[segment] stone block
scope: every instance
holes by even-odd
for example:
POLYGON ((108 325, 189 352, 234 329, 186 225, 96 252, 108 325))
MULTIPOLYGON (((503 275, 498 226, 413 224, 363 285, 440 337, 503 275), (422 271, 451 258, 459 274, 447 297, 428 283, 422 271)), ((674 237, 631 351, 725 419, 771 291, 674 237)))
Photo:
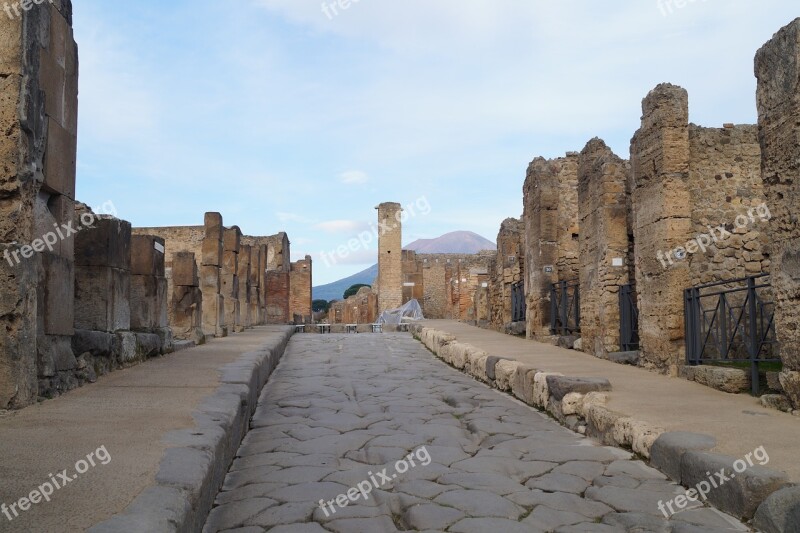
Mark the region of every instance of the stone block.
POLYGON ((74 353, 79 354, 89 353, 93 356, 97 357, 99 356, 110 357, 113 351, 115 335, 105 332, 76 329, 73 336, 71 337, 72 349, 74 353))
POLYGON ((172 267, 172 282, 174 286, 195 287, 200 287, 199 275, 194 253, 188 252, 179 252, 173 254, 172 267))
POLYGON ((710 487, 707 497, 709 502, 720 510, 741 519, 748 520, 752 518, 758 508, 770 494, 788 485, 788 478, 785 473, 776 471, 759 465, 749 466, 745 460, 708 452, 688 451, 683 454, 681 465, 681 482, 686 486, 694 487, 701 483, 709 484, 707 472, 724 474, 725 480, 718 479, 716 488, 710 487))
POLYGON ((760 397, 760 402, 763 407, 770 408, 785 412, 790 412, 793 410, 792 405, 788 398, 781 394, 767 394, 760 397))
POLYGON ((70 260, 45 252, 42 255, 42 279, 40 279, 40 288, 43 292, 41 301, 43 306, 40 311, 44 316, 44 333, 51 335, 72 335, 74 330, 75 310, 75 297, 74 266, 70 260))
POLYGON ((148 331, 167 327, 167 278, 151 276, 136 275, 130 277, 130 329, 136 331, 148 331))
POLYGON ((800 531, 800 486, 793 486, 778 490, 769 495, 758 508, 755 514, 753 525, 760 531, 767 533, 786 533, 800 531))
POLYGON ((201 248, 201 253, 202 255, 201 260, 202 266, 210 266, 221 267, 222 265, 223 245, 221 240, 218 240, 209 238, 205 238, 202 243, 201 248))
POLYGON ((780 373, 779 378, 780 384, 782 388, 791 402, 795 409, 800 409, 800 372, 796 371, 784 371, 780 373))
POLYGON ((161 353, 162 347, 162 343, 161 336, 156 333, 135 333, 136 341, 136 358, 142 360, 157 356, 161 353))
POLYGON ((573 336, 559 336, 557 342, 557 346, 562 348, 569 349, 573 349, 575 342, 581 337, 573 336))
POLYGON ((48 118, 47 148, 45 154, 44 168, 45 186, 48 190, 64 195, 71 199, 75 199, 76 165, 77 136, 69 132, 55 120, 48 118))
POLYGON ((573 392, 582 394, 586 394, 590 392, 611 391, 611 384, 606 378, 582 378, 554 375, 550 375, 546 377, 549 395, 558 401, 560 401, 568 394, 573 392))
POLYGON ((512 378, 520 364, 519 362, 511 360, 499 360, 494 368, 495 374, 495 383, 498 389, 504 391, 510 391, 511 389, 512 378))
POLYGON ((731 393, 738 393, 745 392, 750 390, 750 376, 749 372, 741 369, 706 366, 701 365, 691 369, 694 381, 721 391, 731 393))
POLYGON ((674 481, 681 483, 681 463, 683 454, 689 451, 711 451, 716 445, 716 439, 712 436, 703 434, 684 432, 668 432, 661 435, 653 444, 650 450, 650 463, 663 472, 674 481))
POLYGON ((512 393, 519 399, 529 405, 533 405, 533 399, 534 377, 537 371, 535 368, 529 365, 520 364, 512 377, 511 384, 512 393))
POLYGON ((131 240, 131 274, 134 275, 165 277, 165 242, 163 238, 151 235, 132 235, 131 240))
POLYGON ((779 392, 783 392, 783 387, 780 382, 780 372, 766 372, 766 375, 768 387, 771 390, 779 392))
POLYGON ((206 212, 204 216, 204 221, 205 235, 206 239, 221 241, 223 240, 224 229, 223 222, 223 218, 221 214, 217 212, 206 212))
POLYGON ((627 351, 625 352, 612 352, 608 353, 608 359, 613 362, 620 364, 624 364, 628 365, 637 366, 640 358, 640 351, 627 351))
POLYGON ((128 271, 101 266, 81 266, 76 268, 75 285, 75 328, 80 329, 110 332, 130 329, 130 276, 128 271))
MULTIPOLYGON (((75 210, 74 201, 61 194, 49 194, 41 191, 34 205, 34 234, 37 239, 44 241, 46 251, 72 261, 74 260, 74 253, 75 239, 73 235, 67 235, 68 233, 62 226, 67 224, 73 220, 75 210)), ((35 241, 31 243, 36 248, 35 241)))
POLYGON ((222 287, 221 282, 221 271, 220 267, 203 265, 200 269, 200 286, 204 293, 220 293, 222 287))
POLYGON ((224 230, 223 235, 223 239, 224 251, 238 254, 240 250, 242 233, 238 226, 233 226, 224 230))
POLYGON ((223 269, 221 277, 221 284, 220 293, 228 299, 234 299, 238 301, 239 291, 239 280, 238 276, 227 272, 223 269))
POLYGON ((116 362, 122 366, 127 366, 137 361, 137 339, 136 334, 129 331, 119 331, 115 333, 113 349, 113 356, 116 362))
POLYGON ((131 226, 129 222, 104 215, 94 216, 94 226, 84 228, 75 235, 75 266, 109 267, 130 271, 130 256, 131 226))
POLYGON ((495 370, 496 366, 499 361, 507 359, 502 357, 493 356, 489 356, 486 361, 485 374, 488 379, 492 381, 496 380, 496 374, 495 370))

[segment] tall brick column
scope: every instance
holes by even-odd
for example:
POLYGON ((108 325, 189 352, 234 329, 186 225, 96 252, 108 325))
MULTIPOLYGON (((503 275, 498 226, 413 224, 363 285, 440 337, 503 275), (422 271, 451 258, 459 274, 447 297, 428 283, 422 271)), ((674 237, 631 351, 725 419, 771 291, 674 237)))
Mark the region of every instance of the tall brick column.
POLYGON ((620 323, 619 294, 620 286, 629 283, 629 215, 630 203, 628 194, 629 164, 617 156, 602 140, 595 138, 588 143, 580 155, 578 196, 580 227, 580 286, 581 332, 583 351, 604 358, 611 352, 620 351, 620 323))
POLYGON ((692 207, 689 184, 689 164, 690 160, 688 110, 688 94, 684 89, 670 84, 661 84, 651 91, 643 101, 643 116, 641 126, 632 139, 631 150, 632 182, 636 185, 631 195, 634 207, 633 229, 636 252, 636 280, 638 297, 641 357, 645 366, 675 375, 684 360, 684 336, 683 291, 692 284, 688 261, 677 262, 666 269, 659 257, 659 251, 675 249, 685 245, 692 235, 692 207))
POLYGON ((757 98, 759 117, 759 137, 761 146, 763 178, 767 201, 773 217, 767 229, 772 248, 771 278, 776 300, 775 323, 784 370, 780 380, 796 408, 800 408, 800 226, 798 222, 800 209, 800 19, 796 19, 781 30, 758 51, 755 60, 755 73, 758 80, 757 98))
POLYGON ((402 229, 401 218, 402 208, 399 203, 385 202, 376 207, 378 211, 379 237, 378 276, 378 314, 388 310, 402 307, 402 229))

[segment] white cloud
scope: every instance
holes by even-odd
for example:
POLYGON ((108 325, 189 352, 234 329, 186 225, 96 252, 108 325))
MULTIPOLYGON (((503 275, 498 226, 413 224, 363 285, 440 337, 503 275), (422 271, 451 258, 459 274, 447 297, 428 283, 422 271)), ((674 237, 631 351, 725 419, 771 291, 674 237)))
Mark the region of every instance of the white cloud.
POLYGON ((319 223, 314 226, 315 229, 328 233, 349 234, 354 234, 369 229, 369 225, 364 222, 352 220, 332 220, 319 223))
POLYGON ((353 184, 363 184, 369 181, 368 175, 364 172, 355 170, 347 171, 339 175, 339 180, 344 184, 352 185, 353 184))
POLYGON ((276 215, 277 219, 281 222, 295 222, 304 224, 308 224, 313 222, 313 221, 301 215, 294 213, 281 212, 277 212, 276 215))

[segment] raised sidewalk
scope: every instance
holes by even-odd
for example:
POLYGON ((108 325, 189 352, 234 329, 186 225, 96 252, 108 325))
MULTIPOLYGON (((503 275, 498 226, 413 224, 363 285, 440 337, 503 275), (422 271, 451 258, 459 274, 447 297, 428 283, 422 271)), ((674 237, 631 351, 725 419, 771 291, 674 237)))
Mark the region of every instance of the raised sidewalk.
POLYGON ((20 411, 0 413, 0 503, 10 506, 53 478, 66 469, 68 477, 75 477, 46 501, 40 501, 10 520, 0 513, 0 531, 83 531, 103 521, 97 531, 160 531, 168 519, 180 530, 194 530, 193 520, 203 521, 216 492, 204 494, 224 474, 246 428, 260 389, 279 360, 293 330, 285 326, 263 326, 106 375, 96 383, 20 411), (82 474, 76 473, 77 463, 104 446, 105 452, 94 453, 94 463, 82 474))
POLYGON ((794 483, 800 482, 800 461, 796 458, 800 441, 800 417, 762 407, 756 398, 743 394, 729 394, 683 379, 659 375, 640 368, 618 364, 583 353, 523 339, 449 320, 426 320, 421 325, 454 335, 459 342, 469 344, 496 356, 515 360, 546 372, 561 373, 566 376, 607 378, 612 386, 607 407, 653 426, 663 428, 667 431, 681 431, 709 434, 717 438, 716 452, 735 457, 742 457, 763 445, 769 455, 769 468, 785 472, 794 483))

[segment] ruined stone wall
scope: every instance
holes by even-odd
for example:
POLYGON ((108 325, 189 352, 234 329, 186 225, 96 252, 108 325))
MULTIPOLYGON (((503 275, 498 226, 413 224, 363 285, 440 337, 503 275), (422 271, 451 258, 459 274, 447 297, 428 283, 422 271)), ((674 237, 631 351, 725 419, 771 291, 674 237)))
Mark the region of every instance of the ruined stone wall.
POLYGON ((488 271, 488 295, 489 319, 491 327, 499 331, 505 331, 511 323, 513 318, 512 297, 512 284, 522 282, 525 262, 524 241, 525 234, 523 222, 519 219, 509 218, 502 222, 497 238, 497 248, 496 259, 491 263, 492 268, 488 271))
POLYGON ((523 188, 524 203, 523 220, 525 228, 525 273, 527 309, 527 334, 529 338, 545 337, 550 335, 550 289, 552 284, 561 281, 572 281, 578 279, 578 238, 579 234, 577 190, 578 162, 578 152, 570 152, 563 158, 548 160, 537 158, 530 163, 523 188))
POLYGON ((284 231, 275 235, 264 237, 252 237, 244 241, 245 244, 267 244, 267 250, 266 270, 273 270, 289 272, 291 268, 291 258, 290 243, 288 236, 284 231))
POLYGON ((476 254, 415 254, 417 269, 421 268, 424 289, 422 300, 424 317, 434 319, 443 319, 474 320, 474 294, 481 281, 486 281, 487 267, 496 254, 492 250, 476 254))
POLYGON ((425 288, 423 270, 423 262, 418 259, 415 251, 409 250, 402 250, 402 272, 403 276, 402 293, 402 303, 405 304, 412 299, 417 299, 425 314, 425 288))
POLYGON ((403 303, 402 246, 402 225, 400 221, 400 216, 402 212, 402 207, 399 203, 387 202, 381 204, 377 207, 378 213, 378 223, 382 230, 379 236, 378 275, 377 285, 378 289, 378 310, 379 314, 384 311, 399 308, 403 303))
POLYGON ((181 252, 190 252, 195 254, 195 258, 198 259, 202 256, 203 250, 203 241, 206 235, 205 226, 202 225, 198 226, 151 227, 138 227, 132 228, 132 235, 154 235, 158 236, 164 240, 167 269, 174 254, 181 252))
POLYGON ((221 274, 221 293, 225 299, 224 306, 225 323, 233 332, 241 332, 243 328, 241 318, 241 309, 239 297, 239 255, 242 233, 238 226, 223 229, 223 256, 221 274))
POLYGON ((290 272, 274 270, 268 270, 266 273, 266 314, 267 324, 288 324, 292 321, 289 307, 290 295, 290 272))
POLYGON ((375 323, 378 317, 377 312, 377 305, 378 297, 376 292, 369 287, 361 287, 357 294, 350 297, 345 300, 335 302, 331 307, 328 314, 328 321, 333 324, 371 324, 375 323))
POLYGON ((588 143, 580 155, 578 176, 579 180, 578 189, 580 236, 580 301, 582 350, 598 357, 606 357, 608 353, 620 351, 620 320, 619 297, 620 286, 629 283, 631 258, 630 233, 629 164, 614 154, 602 140, 595 138, 588 143))
POLYGON ((130 249, 131 264, 130 269, 130 325, 132 331, 149 332, 156 332, 168 328, 168 286, 165 268, 165 253, 164 240, 158 236, 150 235, 132 235, 130 249))
POLYGON ((423 313, 426 318, 435 319, 442 319, 446 317, 448 292, 447 276, 445 263, 432 262, 428 261, 427 263, 423 260, 422 276, 424 289, 423 299, 419 301, 423 309, 423 313))
POLYGON ((291 264, 289 306, 289 313, 295 322, 306 323, 310 323, 312 319, 312 260, 310 256, 306 256, 304 260, 299 260, 291 264))
POLYGON ((636 256, 636 273, 642 354, 645 366, 675 375, 685 362, 683 290, 692 286, 766 272, 771 266, 770 243, 763 231, 768 226, 771 215, 760 181, 760 148, 756 143, 754 126, 728 124, 721 128, 704 128, 688 123, 688 95, 684 89, 670 84, 661 84, 644 99, 642 126, 632 140, 631 153, 633 192, 633 220, 636 256))
POLYGON ((60 237, 45 249, 42 239, 57 228, 72 221, 75 195, 75 168, 77 127, 78 55, 71 27, 72 7, 68 0, 33 6, 20 17, 0 17, 0 129, 0 181, 3 193, 0 197, 0 245, 4 258, 0 265, 0 290, 3 296, 1 317, 3 332, 0 342, 0 409, 21 407, 33 403, 39 394, 37 376, 57 372, 49 361, 64 359, 69 352, 73 325, 72 297, 74 280, 73 239, 60 237))
POLYGON ((784 368, 780 381, 796 408, 800 408, 800 316, 800 227, 798 223, 798 207, 800 203, 800 140, 799 126, 800 122, 800 19, 796 19, 781 30, 758 51, 755 60, 755 72, 758 82, 757 99, 759 118, 759 139, 762 152, 763 181, 767 202, 773 217, 766 231, 771 247, 771 279, 776 301, 775 326, 784 368))

